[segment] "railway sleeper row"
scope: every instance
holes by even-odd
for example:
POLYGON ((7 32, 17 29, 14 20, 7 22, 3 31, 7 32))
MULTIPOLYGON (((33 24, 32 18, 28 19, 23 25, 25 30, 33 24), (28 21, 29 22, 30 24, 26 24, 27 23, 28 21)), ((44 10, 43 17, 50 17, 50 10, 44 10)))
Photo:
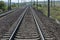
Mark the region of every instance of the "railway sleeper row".
MULTIPOLYGON (((19 24, 19 28, 18 28, 19 30, 17 32, 14 38, 14 40, 55 40, 55 38, 54 37, 51 37, 52 35, 49 35, 47 32, 44 34, 45 31, 43 32, 40 27, 41 27, 41 24, 42 22, 39 23, 39 21, 40 19, 37 16, 32 8, 29 7, 29 8, 28 7, 23 18, 22 22, 19 24), (37 26, 39 26, 37 27, 37 26), (38 22, 38 23, 37 22, 38 22), (39 23, 39 24, 38 23, 39 23)), ((8 40, 11 37, 11 34, 8 32, 6 34, 3 35, 3 39, 2 40, 8 40)))
POLYGON ((43 13, 37 12, 37 11, 32 9, 35 14, 34 14, 38 22, 40 28, 43 36, 44 38, 44 40, 57 40, 57 39, 51 31, 47 30, 48 25, 47 28, 43 23, 39 17, 40 14, 41 15, 43 13), (36 11, 36 12, 35 13, 35 11, 36 11), (39 15, 38 15, 38 14, 39 14, 39 15))
POLYGON ((17 33, 16 34, 15 38, 13 39, 18 40, 40 40, 40 36, 35 23, 34 18, 30 9, 29 7, 25 14, 24 18, 21 24, 17 33))
POLYGON ((14 28, 11 29, 2 36, 0 40, 9 40, 12 34, 15 29, 17 24, 19 23, 17 22, 20 22, 23 17, 24 13, 25 12, 27 8, 25 9, 24 7, 24 12, 20 15, 16 22, 11 26, 14 28))

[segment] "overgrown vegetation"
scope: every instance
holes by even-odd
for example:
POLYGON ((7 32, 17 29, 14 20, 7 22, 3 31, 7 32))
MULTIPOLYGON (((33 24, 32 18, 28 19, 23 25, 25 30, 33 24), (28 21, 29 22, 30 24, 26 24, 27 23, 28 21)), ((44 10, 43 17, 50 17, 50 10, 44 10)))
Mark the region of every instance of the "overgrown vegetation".
MULTIPOLYGON (((8 4, 5 2, 4 1, 0 1, 0 14, 4 12, 8 11, 8 4)), ((14 9, 18 6, 17 3, 11 3, 11 9, 14 9)))
POLYGON ((7 6, 6 6, 5 2, 1 1, 0 2, 0 11, 4 11, 7 10, 7 6))
MULTIPOLYGON (((60 22, 60 6, 55 6, 57 7, 51 7, 50 10, 50 16, 54 18, 54 19, 58 19, 60 22)), ((45 15, 47 16, 48 14, 48 7, 46 6, 38 6, 38 10, 42 11, 44 14, 45 15)), ((37 8, 36 4, 34 7, 37 8)), ((40 5, 41 5, 41 4, 40 3, 40 5)))
POLYGON ((50 9, 51 12, 51 16, 54 18, 59 20, 60 22, 60 7, 54 7, 56 8, 52 7, 50 9))
POLYGON ((12 9, 16 8, 17 6, 17 4, 15 3, 11 5, 12 9))

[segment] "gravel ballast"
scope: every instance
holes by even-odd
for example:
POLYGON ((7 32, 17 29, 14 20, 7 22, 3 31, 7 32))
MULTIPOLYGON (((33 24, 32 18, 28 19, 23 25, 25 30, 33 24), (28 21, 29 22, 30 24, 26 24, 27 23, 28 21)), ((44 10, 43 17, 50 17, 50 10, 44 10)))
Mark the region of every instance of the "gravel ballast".
POLYGON ((18 9, 11 13, 5 16, 0 18, 0 37, 8 31, 9 31, 9 30, 11 27, 21 14, 23 12, 24 8, 19 8, 21 9, 18 9))
POLYGON ((41 29, 43 34, 46 39, 47 40, 49 40, 50 37, 50 40, 60 40, 60 25, 56 23, 53 19, 47 17, 42 13, 39 11, 35 10, 36 13, 42 23, 43 24, 39 24, 43 26, 40 26, 41 29))

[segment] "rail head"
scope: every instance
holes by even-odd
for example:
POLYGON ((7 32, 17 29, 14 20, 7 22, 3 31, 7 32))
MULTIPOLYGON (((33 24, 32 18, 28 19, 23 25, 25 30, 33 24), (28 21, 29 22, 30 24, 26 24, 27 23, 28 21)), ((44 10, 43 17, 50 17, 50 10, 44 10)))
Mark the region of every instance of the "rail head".
POLYGON ((32 12, 33 12, 33 16, 37 27, 40 35, 41 35, 41 40, 45 40, 45 39, 41 30, 38 24, 36 17, 35 11, 30 7, 32 12))
POLYGON ((11 10, 2 14, 0 14, 0 17, 4 16, 16 10, 16 9, 12 10, 11 10))
POLYGON ((18 23, 17 24, 15 27, 16 27, 13 31, 13 32, 8 40, 14 40, 14 35, 15 35, 17 30, 19 27, 19 25, 21 22, 27 9, 29 7, 27 7, 22 14, 18 19, 18 23))

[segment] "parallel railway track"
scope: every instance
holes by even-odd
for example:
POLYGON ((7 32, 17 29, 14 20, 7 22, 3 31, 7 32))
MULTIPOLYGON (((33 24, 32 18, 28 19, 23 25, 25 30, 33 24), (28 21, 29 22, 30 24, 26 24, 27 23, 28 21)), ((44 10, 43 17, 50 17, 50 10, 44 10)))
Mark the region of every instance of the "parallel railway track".
POLYGON ((11 26, 16 22, 18 18, 22 13, 25 9, 25 7, 23 8, 17 9, 16 11, 9 13, 7 14, 9 15, 5 15, 0 18, 0 40, 2 36, 6 33, 8 36, 8 33, 13 31, 11 30, 14 30, 14 27, 11 26), (9 31, 9 32, 8 32, 8 31, 9 31))
POLYGON ((13 26, 15 26, 15 27, 12 33, 10 35, 9 33, 4 35, 1 40, 45 40, 42 33, 40 29, 37 21, 33 12, 32 12, 30 7, 27 7, 21 15, 13 26))
MULTIPOLYGON (((19 18, 17 18, 17 21, 11 27, 13 30, 11 30, 11 34, 10 31, 7 32, 3 35, 3 37, 1 37, 1 40, 60 40, 60 35, 59 35, 60 32, 59 32, 60 29, 59 28, 60 28, 60 26, 59 25, 55 24, 55 22, 54 21, 52 22, 52 20, 43 15, 42 13, 39 12, 37 10, 34 11, 31 7, 28 7, 23 11, 23 13, 20 14, 19 10, 18 10, 18 15, 20 15, 19 18), (36 11, 36 12, 35 11, 36 11), (59 30, 58 29, 59 29, 59 30)), ((16 14, 17 12, 15 13, 15 18, 17 14, 16 14)), ((20 11, 21 11, 21 10, 20 11)), ((12 16, 13 17, 13 16, 12 16)))
POLYGON ((0 14, 0 18, 9 14, 12 12, 16 11, 16 9, 15 9, 13 10, 12 10, 2 14, 0 14))
MULTIPOLYGON (((5 16, 9 14, 15 12, 13 11, 17 11, 18 8, 11 10, 4 13, 0 14, 0 18, 5 16)), ((19 9, 21 9, 20 7, 19 9)), ((22 6, 22 8, 23 8, 23 7, 22 6)))

